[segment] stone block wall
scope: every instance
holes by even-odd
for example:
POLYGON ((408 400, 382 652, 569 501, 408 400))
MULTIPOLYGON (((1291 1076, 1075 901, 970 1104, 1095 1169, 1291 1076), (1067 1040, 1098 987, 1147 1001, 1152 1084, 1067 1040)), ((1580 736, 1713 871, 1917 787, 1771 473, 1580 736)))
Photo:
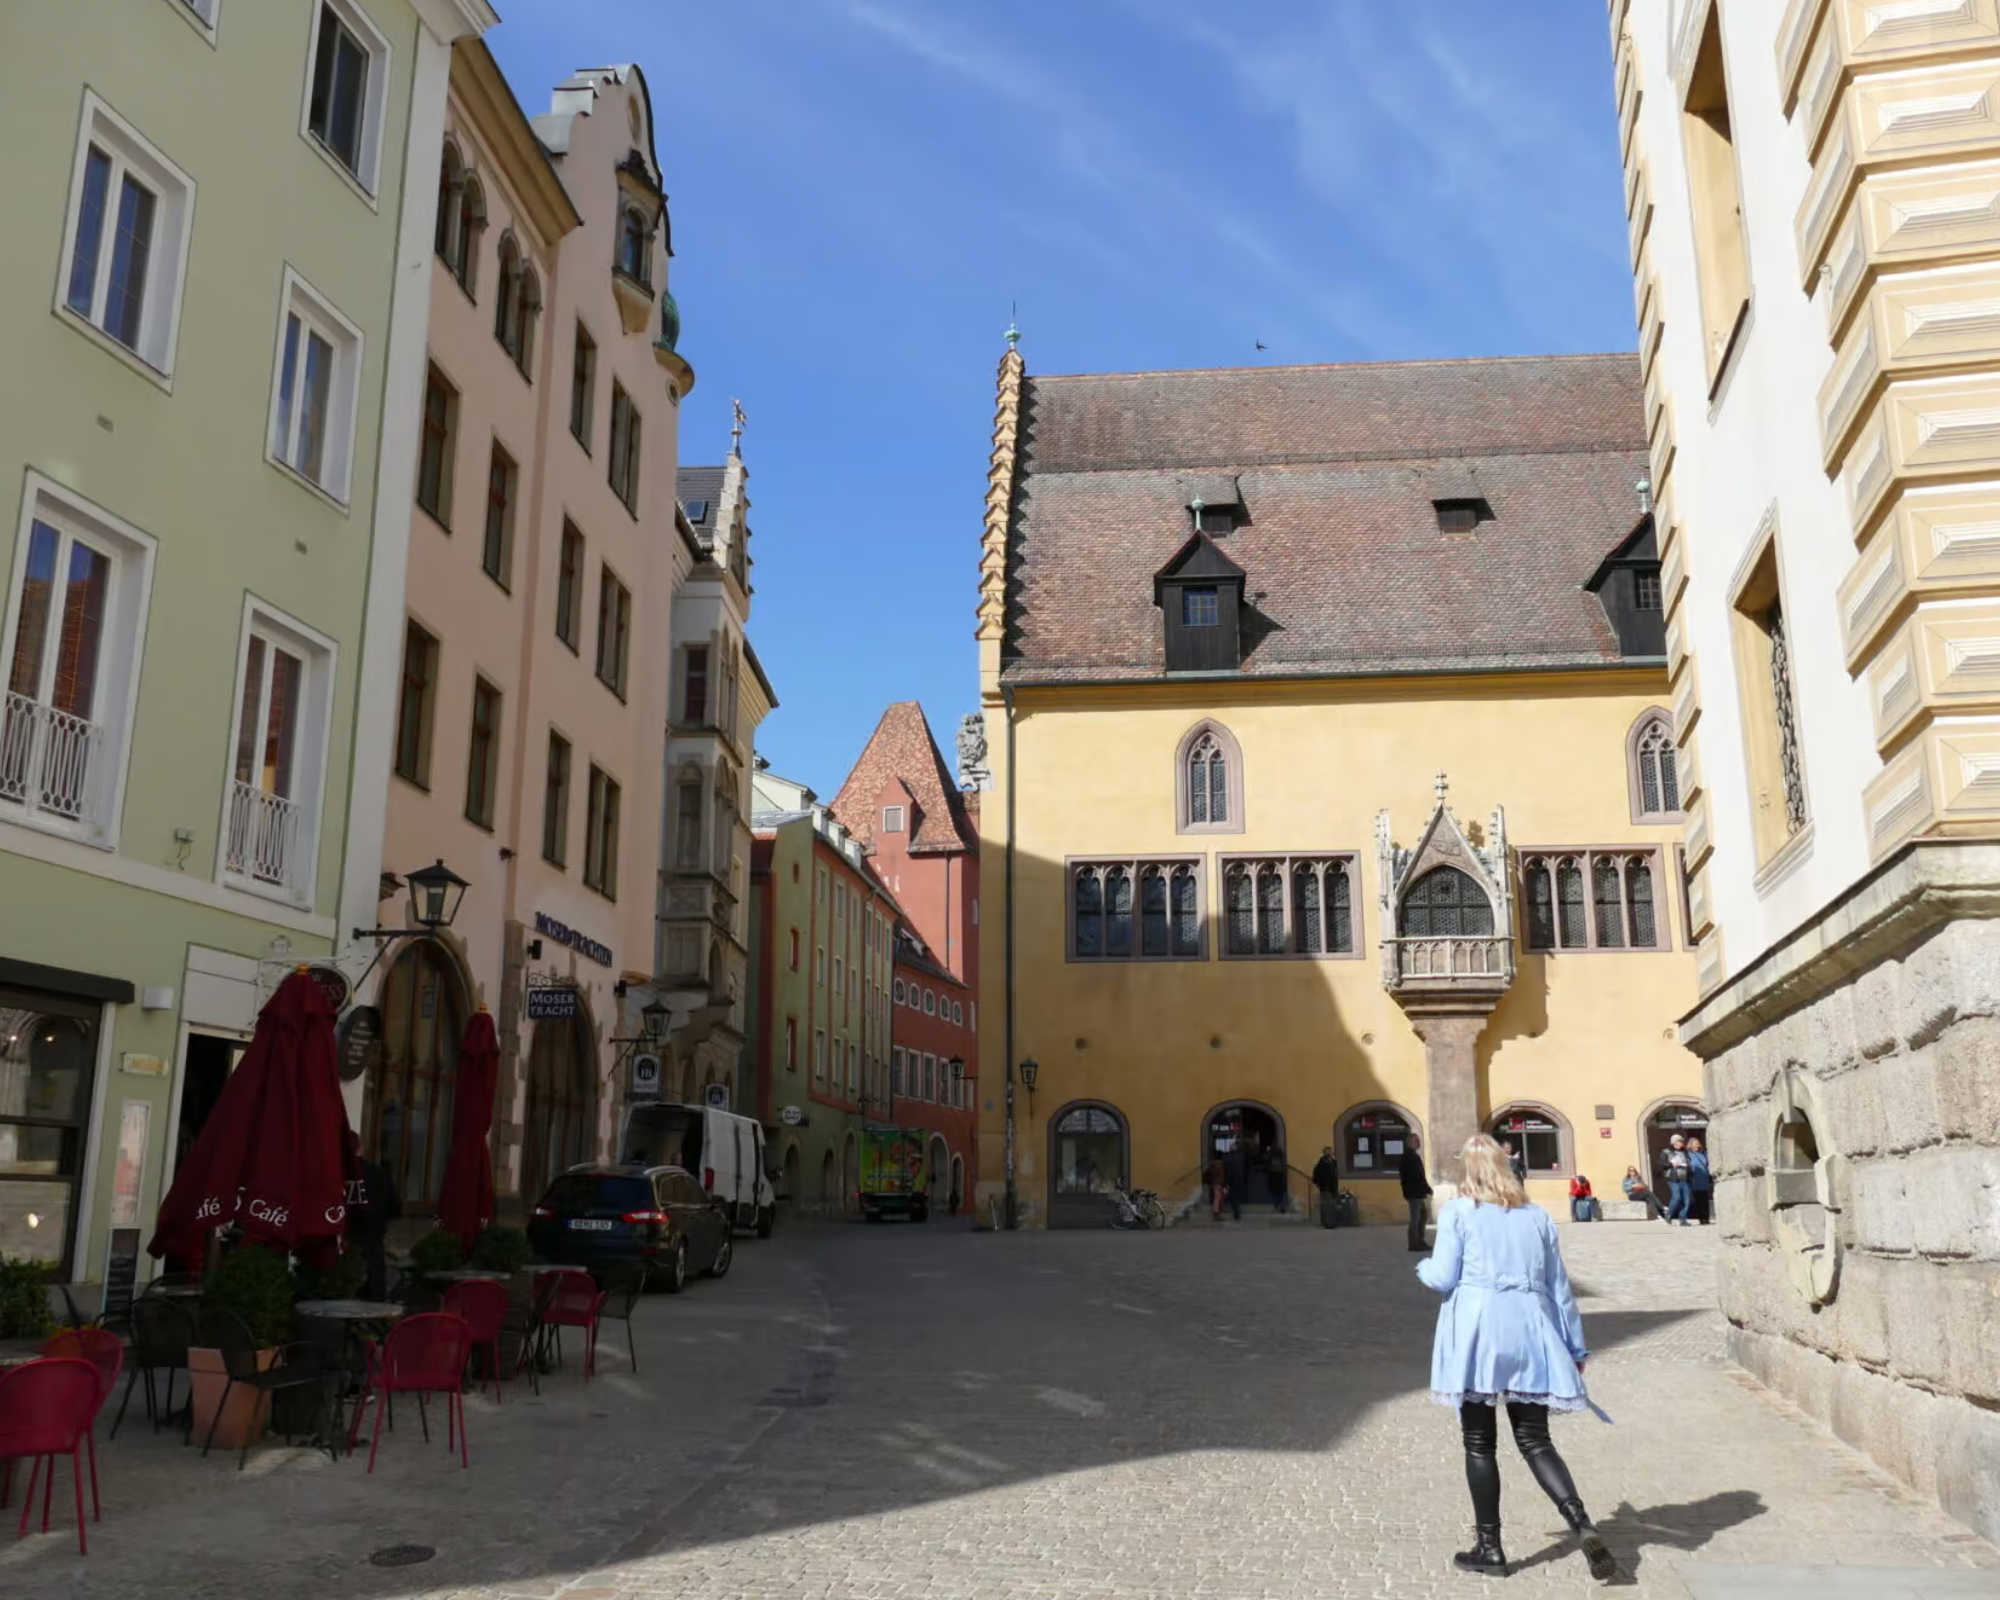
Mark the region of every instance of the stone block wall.
POLYGON ((1910 948, 1848 973, 1805 1003, 1728 1046, 1707 1062, 1717 1218, 1723 1237, 1718 1286, 1734 1360, 1989 1539, 2000 1539, 2000 921, 1977 918, 1941 923, 1910 948), (1778 1207, 1784 1156, 1778 1129, 1790 1106, 1807 1112, 1817 1144, 1818 1182, 1833 1223, 1827 1235, 1791 1227, 1778 1207), (1813 1291, 1808 1261, 1834 1262, 1830 1293, 1813 1291))

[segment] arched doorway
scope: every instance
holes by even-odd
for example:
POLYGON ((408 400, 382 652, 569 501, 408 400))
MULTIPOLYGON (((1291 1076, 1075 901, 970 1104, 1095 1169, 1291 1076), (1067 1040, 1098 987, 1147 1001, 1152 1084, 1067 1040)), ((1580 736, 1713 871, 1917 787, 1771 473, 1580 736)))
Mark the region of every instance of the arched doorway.
POLYGON ((1277 1157, 1283 1155, 1289 1160, 1282 1118, 1273 1109, 1256 1101, 1234 1101, 1213 1108, 1203 1120, 1200 1168, 1205 1173, 1212 1159, 1222 1157, 1231 1187, 1246 1205, 1271 1205, 1278 1191, 1277 1157))
POLYGON ((594 1160, 598 1154, 598 1091, 595 1047, 587 1024, 580 1018, 535 1022, 529 1056, 523 1124, 522 1198, 530 1204, 538 1200, 553 1179, 571 1166, 594 1160))
POLYGON ((838 1184, 838 1171, 834 1154, 829 1150, 824 1155, 821 1167, 819 1205, 821 1212, 826 1215, 836 1214, 840 1208, 838 1184))
POLYGON ((1505 1147, 1510 1144, 1523 1161, 1527 1177, 1560 1178, 1570 1176, 1576 1151, 1566 1119, 1548 1105, 1531 1102, 1517 1102, 1496 1110, 1489 1123, 1488 1133, 1505 1147))
POLYGON ((1663 1157, 1674 1134, 1701 1138, 1706 1149, 1709 1118, 1699 1101, 1685 1099, 1659 1102, 1648 1110, 1642 1122, 1643 1171, 1647 1174, 1648 1183, 1664 1205, 1668 1196, 1666 1164, 1663 1157))
POLYGON ((928 1144, 925 1175, 928 1198, 927 1218, 945 1214, 950 1188, 951 1155, 947 1143, 941 1136, 933 1135, 928 1144))
POLYGON ((839 1208, 844 1212, 858 1209, 858 1145, 855 1135, 851 1132, 845 1137, 842 1164, 842 1182, 839 1208))
POLYGON ((1106 1102, 1075 1102, 1059 1110, 1050 1120, 1049 1141, 1050 1192, 1047 1225, 1051 1228, 1108 1226, 1118 1213, 1112 1191, 1128 1185, 1130 1162, 1128 1126, 1121 1112, 1106 1102))
POLYGON ((382 983, 383 1047, 366 1081, 362 1116, 364 1148, 390 1173, 406 1212, 435 1204, 450 1140, 459 1048, 465 1025, 465 993, 459 974, 443 948, 430 939, 415 940, 393 962, 382 983))

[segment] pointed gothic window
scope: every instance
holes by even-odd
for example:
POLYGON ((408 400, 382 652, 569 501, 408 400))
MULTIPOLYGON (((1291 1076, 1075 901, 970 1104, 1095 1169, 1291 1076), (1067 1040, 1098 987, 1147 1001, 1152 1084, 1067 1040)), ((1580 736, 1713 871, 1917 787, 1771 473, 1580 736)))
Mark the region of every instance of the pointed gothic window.
POLYGON ((1180 832, 1242 832, 1244 823, 1242 756, 1236 741, 1226 728, 1209 720, 1196 725, 1183 738, 1177 750, 1175 779, 1177 827, 1180 832))
POLYGON ((1189 755, 1188 786, 1190 821, 1197 824, 1221 824, 1229 821, 1227 758, 1212 733, 1203 735, 1189 755))
POLYGON ((1666 712, 1656 709, 1638 719, 1627 742, 1634 821, 1678 820, 1682 812, 1681 781, 1676 744, 1670 719, 1666 712))
POLYGON ((1653 951, 1667 948, 1671 937, 1655 909, 1657 850, 1621 852, 1522 853, 1526 948, 1548 951, 1622 950, 1653 951))
POLYGON ((1071 959, 1086 961, 1152 959, 1201 959, 1203 951, 1199 897, 1199 863, 1194 860, 1173 861, 1122 861, 1077 863, 1070 868, 1071 959))
POLYGON ((1489 937, 1494 933, 1493 904, 1479 884, 1464 871, 1442 865, 1425 873, 1409 890, 1402 904, 1401 931, 1406 938, 1489 937))

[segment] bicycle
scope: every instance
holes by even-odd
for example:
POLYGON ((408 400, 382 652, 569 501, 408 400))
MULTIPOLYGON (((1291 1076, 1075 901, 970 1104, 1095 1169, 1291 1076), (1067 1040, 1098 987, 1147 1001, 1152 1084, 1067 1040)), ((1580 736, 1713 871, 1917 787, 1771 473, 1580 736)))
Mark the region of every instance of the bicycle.
POLYGON ((1111 1225, 1121 1230, 1165 1229, 1168 1225, 1168 1214, 1156 1193, 1146 1189, 1125 1190, 1115 1187, 1112 1193, 1119 1210, 1111 1225))

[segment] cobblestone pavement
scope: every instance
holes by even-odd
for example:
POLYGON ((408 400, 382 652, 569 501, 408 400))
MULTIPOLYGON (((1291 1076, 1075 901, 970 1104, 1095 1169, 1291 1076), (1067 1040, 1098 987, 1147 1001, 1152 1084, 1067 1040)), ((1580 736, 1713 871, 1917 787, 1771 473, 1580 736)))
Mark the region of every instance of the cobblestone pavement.
MULTIPOLYGON (((640 1308, 640 1374, 612 1356, 587 1391, 572 1372, 531 1397, 468 1401, 473 1469, 460 1472, 405 1424, 377 1468, 274 1448, 254 1453, 247 1473, 133 1426, 100 1450, 107 1506, 82 1562, 67 1528, 0 1546, 0 1596, 424 1597, 428 1600, 736 1600, 1107 1600, 1128 1595, 1213 1600, 1463 1595, 1480 1582, 1449 1571, 1468 1521, 1454 1422, 1425 1393, 1434 1299, 1415 1282, 1399 1230, 1240 1229, 973 1236, 944 1228, 795 1227, 739 1252, 733 1277, 640 1308), (436 1547, 421 1566, 380 1569, 368 1554, 402 1542, 436 1547)), ((1636 1595, 1759 1594, 1766 1564, 1811 1562, 2000 1582, 2000 1554, 1885 1478, 1722 1362, 1710 1234, 1635 1223, 1563 1228, 1593 1347, 1592 1392, 1617 1423, 1565 1418, 1557 1435, 1636 1595)), ((1512 1456, 1503 1465, 1515 1596, 1593 1590, 1553 1511, 1512 1456)))

